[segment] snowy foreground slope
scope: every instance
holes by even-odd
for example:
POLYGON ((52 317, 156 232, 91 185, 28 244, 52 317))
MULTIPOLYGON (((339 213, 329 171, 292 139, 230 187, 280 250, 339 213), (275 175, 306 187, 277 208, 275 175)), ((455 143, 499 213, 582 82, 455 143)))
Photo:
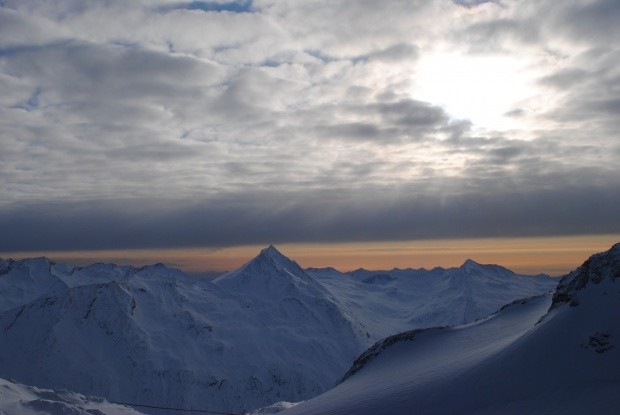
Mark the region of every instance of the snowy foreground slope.
POLYGON ((31 415, 49 414, 60 415, 140 415, 141 413, 130 408, 109 403, 100 398, 90 397, 67 391, 55 391, 17 384, 4 379, 0 379, 0 414, 31 415))
POLYGON ((408 271, 385 276, 363 270, 354 275, 316 270, 308 273, 271 246, 237 270, 211 281, 196 279, 161 264, 139 268, 102 264, 80 267, 54 263, 44 258, 18 261, 0 260, 0 376, 38 387, 70 390, 116 401, 165 406, 239 412, 269 405, 279 401, 301 401, 330 389, 348 369, 356 357, 380 338, 405 330, 432 325, 467 322, 486 314, 517 298, 545 293, 557 283, 553 279, 517 276, 504 268, 466 262, 461 268, 408 271))
POLYGON ((488 318, 464 326, 411 331, 387 338, 376 344, 360 356, 338 386, 322 395, 298 405, 285 414, 292 414, 504 414, 539 413, 578 414, 591 413, 618 414, 620 404, 620 243, 609 251, 593 256, 579 268, 563 278, 553 296, 546 295, 515 302, 488 318))

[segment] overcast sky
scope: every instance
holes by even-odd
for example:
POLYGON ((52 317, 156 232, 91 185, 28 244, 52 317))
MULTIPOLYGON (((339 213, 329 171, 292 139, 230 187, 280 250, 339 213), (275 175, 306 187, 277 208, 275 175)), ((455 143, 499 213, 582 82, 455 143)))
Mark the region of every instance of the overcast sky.
POLYGON ((0 252, 39 250, 221 246, 265 243, 363 241, 619 233, 620 223, 620 3, 616 0, 555 1, 397 0, 194 1, 140 0, 0 0, 0 252))

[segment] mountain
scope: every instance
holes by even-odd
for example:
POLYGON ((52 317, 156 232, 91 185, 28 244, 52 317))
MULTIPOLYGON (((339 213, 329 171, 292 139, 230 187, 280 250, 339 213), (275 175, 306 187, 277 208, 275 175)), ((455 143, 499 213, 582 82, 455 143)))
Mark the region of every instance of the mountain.
POLYGON ((211 281, 189 277, 180 271, 158 264, 139 268, 98 263, 83 268, 42 259, 0 261, 0 345, 0 376, 38 387, 72 390, 117 401, 166 406, 206 408, 218 411, 239 411, 257 408, 280 401, 298 401, 311 398, 331 388, 359 354, 381 338, 407 330, 441 324, 454 324, 485 316, 513 299, 543 293, 557 284, 553 279, 518 276, 503 268, 466 262, 461 268, 424 270, 359 271, 354 275, 343 274, 333 269, 305 270, 271 246, 244 265, 211 281))
POLYGON ((225 379, 226 363, 219 364, 216 357, 225 351, 217 352, 218 337, 209 335, 220 315, 224 315, 216 288, 183 281, 167 275, 167 269, 146 268, 129 273, 112 272, 107 282, 101 281, 96 272, 83 278, 85 285, 75 285, 67 290, 49 293, 29 303, 0 315, 0 341, 5 352, 0 355, 1 376, 14 378, 23 383, 56 389, 68 389, 83 393, 104 396, 112 400, 152 404, 170 403, 176 405, 203 403, 202 395, 209 395, 209 385, 225 379))
MULTIPOLYGON (((234 296, 248 310, 249 316, 261 330, 248 347, 255 347, 259 353, 271 353, 290 374, 287 381, 290 394, 311 395, 331 387, 355 356, 371 342, 367 333, 345 303, 333 296, 331 292, 304 271, 298 264, 284 256, 274 246, 269 246, 256 257, 238 269, 215 279, 212 283, 234 296)), ((269 367, 268 362, 257 361, 253 364, 259 368, 269 367)), ((283 400, 286 395, 280 394, 277 400, 283 400)), ((278 369, 281 374, 284 369, 278 369)))
POLYGON ((620 405, 620 349, 618 345, 620 328, 620 244, 616 244, 609 251, 593 256, 580 267, 563 278, 554 293, 517 301, 503 308, 490 317, 463 326, 410 331, 383 339, 360 356, 338 386, 322 395, 292 408, 287 414, 402 414, 414 411, 426 414, 461 413, 474 414, 552 413, 573 414, 591 413, 616 414, 620 405))
POLYGON ((66 284, 62 280, 52 273, 53 263, 45 258, 35 258, 21 261, 7 260, 0 259, 0 313, 26 303, 35 299, 48 292, 67 289, 66 284))
POLYGON ((126 406, 115 405, 107 402, 102 398, 87 396, 64 390, 56 391, 28 386, 0 379, 0 413, 9 415, 13 414, 26 415, 39 415, 44 414, 65 415, 138 415, 143 414, 126 406))
POLYGON ((544 275, 534 276, 519 275, 501 266, 480 264, 468 259, 461 267, 447 269, 435 268, 431 270, 421 269, 395 269, 387 271, 372 271, 361 269, 348 273, 342 273, 332 268, 308 269, 307 272, 324 286, 336 297, 344 300, 372 337, 375 340, 400 332, 418 328, 464 324, 489 315, 504 305, 518 299, 541 294, 554 289, 559 280, 544 275))
POLYGON ((305 272, 299 265, 282 254, 272 245, 261 251, 258 256, 234 271, 225 274, 213 280, 214 284, 243 296, 269 300, 272 296, 285 297, 294 294, 303 293, 313 296, 329 295, 328 291, 319 283, 305 272))
POLYGON ((346 308, 329 291, 271 246, 242 267, 211 282, 192 278, 160 264, 139 268, 99 264, 81 268, 38 260, 15 261, 10 271, 1 277, 11 281, 34 275, 51 290, 31 301, 33 295, 23 296, 25 303, 0 314, 0 376, 11 377, 22 383, 101 396, 116 401, 168 406, 208 408, 218 411, 239 411, 267 405, 280 400, 296 401, 310 398, 330 388, 359 353, 371 344, 366 332, 346 308))
POLYGON ((423 321, 426 314, 434 315, 437 309, 445 308, 451 310, 454 318, 443 321, 442 325, 464 324, 489 315, 495 311, 501 306, 517 299, 537 295, 554 289, 557 284, 557 280, 544 275, 534 276, 521 276, 499 265, 483 265, 467 259, 460 267, 447 270, 441 283, 438 292, 432 294, 432 298, 427 304, 425 312, 419 312, 414 319, 423 321))

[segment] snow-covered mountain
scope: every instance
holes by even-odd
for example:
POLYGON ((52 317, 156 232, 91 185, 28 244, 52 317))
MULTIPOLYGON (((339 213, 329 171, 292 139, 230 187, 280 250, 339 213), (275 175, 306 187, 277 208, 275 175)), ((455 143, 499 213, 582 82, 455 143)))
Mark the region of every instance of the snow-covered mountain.
POLYGON ((56 389, 63 388, 120 401, 182 407, 205 407, 217 410, 240 410, 254 408, 282 400, 301 400, 314 396, 332 386, 356 355, 366 348, 370 341, 359 323, 342 310, 331 294, 272 246, 237 271, 225 275, 213 282, 189 278, 179 271, 159 265, 137 268, 98 264, 84 269, 55 264, 45 260, 23 261, 13 267, 17 270, 33 266, 44 269, 48 278, 65 282, 61 286, 27 303, 0 314, 0 345, 0 375, 13 378, 23 383, 56 389))
POLYGON ((4 379, 0 379, 0 414, 13 415, 39 415, 43 414, 64 415, 141 415, 142 413, 125 406, 111 404, 102 398, 87 396, 64 390, 56 391, 18 384, 4 379))
POLYGON ((207 408, 218 411, 238 411, 261 407, 279 401, 297 401, 308 399, 332 387, 360 353, 380 338, 413 328, 439 324, 453 324, 487 315, 513 299, 542 293, 557 283, 553 279, 518 276, 503 268, 466 262, 461 268, 425 270, 360 271, 349 275, 330 269, 305 271, 271 246, 243 266, 212 281, 197 279, 160 264, 138 268, 101 263, 81 268, 40 259, 0 262, 0 345, 0 376, 38 387, 65 389, 118 401, 178 407, 207 408))
POLYGON ((370 271, 361 269, 348 273, 342 273, 332 268, 308 269, 308 273, 327 288, 337 297, 346 302, 375 340, 400 332, 417 328, 463 324, 489 315, 502 306, 517 299, 538 295, 554 289, 558 280, 544 275, 534 276, 519 275, 501 266, 480 264, 468 259, 460 267, 447 269, 435 268, 431 270, 421 269, 395 269, 388 271, 370 271))
POLYGON ((322 395, 292 408, 287 414, 399 414, 415 412, 427 414, 462 413, 471 414, 507 414, 536 413, 581 414, 585 413, 616 414, 620 405, 620 318, 620 243, 608 251, 593 256, 580 267, 562 279, 554 293, 514 302, 490 317, 463 326, 410 331, 389 337, 377 343, 359 357, 338 386, 322 395))
POLYGON ((48 292, 66 289, 66 285, 62 280, 52 273, 52 263, 44 258, 36 258, 28 260, 16 261, 10 259, 6 260, 0 259, 0 313, 7 310, 20 306, 35 299, 48 292))

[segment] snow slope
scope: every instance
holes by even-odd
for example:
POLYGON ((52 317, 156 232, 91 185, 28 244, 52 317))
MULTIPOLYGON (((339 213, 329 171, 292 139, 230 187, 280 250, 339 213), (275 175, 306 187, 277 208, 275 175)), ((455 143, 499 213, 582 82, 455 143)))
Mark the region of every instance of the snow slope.
POLYGON ((548 295, 515 302, 488 318, 460 327, 428 329, 404 333, 382 340, 359 357, 341 384, 324 394, 291 409, 287 414, 402 414, 416 412, 427 414, 504 414, 537 413, 579 414, 586 413, 616 414, 620 405, 620 319, 620 243, 608 251, 593 256, 575 271, 564 277, 552 297, 548 295))
POLYGON ((0 379, 0 414, 15 415, 40 415, 44 414, 57 415, 137 415, 142 414, 128 407, 109 403, 101 398, 87 396, 67 391, 56 391, 18 384, 4 379, 0 379))
POLYGON ((375 340, 400 332, 417 328, 464 324, 489 315, 504 305, 517 299, 538 295, 554 289, 558 280, 547 276, 523 276, 497 265, 483 265, 468 259, 461 267, 448 269, 436 268, 432 270, 418 269, 396 269, 389 271, 370 271, 361 269, 350 273, 341 273, 332 268, 316 269, 309 269, 308 273, 349 306, 375 340))

